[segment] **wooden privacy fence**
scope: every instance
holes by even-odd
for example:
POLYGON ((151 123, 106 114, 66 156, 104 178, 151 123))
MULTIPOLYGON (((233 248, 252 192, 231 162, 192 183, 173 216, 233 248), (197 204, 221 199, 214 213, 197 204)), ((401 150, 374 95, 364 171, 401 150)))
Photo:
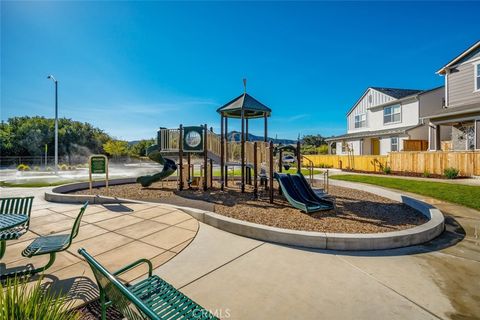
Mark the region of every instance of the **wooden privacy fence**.
POLYGON ((383 156, 375 155, 309 155, 304 156, 313 162, 315 167, 327 167, 357 170, 375 172, 380 172, 385 167, 390 167, 392 171, 421 173, 440 174, 444 174, 444 169, 452 167, 460 170, 460 175, 465 176, 480 175, 480 152, 476 151, 449 151, 451 152, 437 151, 432 152, 424 151, 404 151, 402 152, 393 152, 383 156))
POLYGON ((456 151, 447 152, 439 151, 433 152, 394 152, 389 154, 389 165, 393 171, 411 172, 422 173, 427 172, 433 174, 444 174, 444 169, 452 167, 459 170, 461 176, 465 176, 480 175, 480 152, 476 152, 472 151, 468 152, 456 151))
POLYGON ((348 155, 305 155, 304 157, 312 161, 315 167, 329 167, 334 168, 362 170, 363 171, 380 172, 387 164, 388 160, 388 156, 372 155, 364 155, 360 156, 348 155))

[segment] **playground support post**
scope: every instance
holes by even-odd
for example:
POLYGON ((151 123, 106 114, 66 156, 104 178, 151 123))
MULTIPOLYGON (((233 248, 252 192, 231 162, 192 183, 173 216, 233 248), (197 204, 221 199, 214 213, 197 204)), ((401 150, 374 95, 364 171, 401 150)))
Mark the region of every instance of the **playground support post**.
POLYGON ((267 119, 267 113, 264 113, 264 142, 267 142, 268 138, 268 134, 267 119))
MULTIPOLYGON (((283 155, 283 151, 284 150, 280 149, 279 154, 279 160, 278 165, 279 163, 278 170, 281 174, 283 167, 282 169, 283 163, 282 164, 283 155)), ((281 188, 278 188, 279 194, 280 196, 282 193, 282 192, 281 188)))
POLYGON ((225 173, 224 180, 224 184, 226 188, 228 185, 228 166, 225 164, 228 163, 228 117, 225 117, 225 133, 224 131, 225 137, 225 160, 224 175, 225 173))
POLYGON ((241 192, 244 193, 245 191, 245 122, 244 111, 242 108, 241 113, 241 192))
POLYGON ((270 203, 273 203, 273 171, 274 167, 273 158, 273 141, 270 141, 269 146, 269 197, 270 203))
POLYGON ((258 173, 257 164, 257 142, 254 142, 254 180, 254 198, 256 199, 258 196, 258 184, 257 177, 258 173))
POLYGON ((187 164, 188 168, 187 177, 188 180, 191 180, 193 176, 193 172, 191 172, 191 154, 189 153, 187 153, 187 164))
POLYGON ((300 173, 301 171, 301 157, 300 144, 300 140, 298 140, 297 143, 297 150, 296 154, 297 158, 297 173, 300 173))
POLYGON ((179 130, 179 190, 182 191, 184 187, 183 184, 183 125, 180 125, 179 130))
POLYGON ((249 141, 249 120, 247 117, 245 120, 246 131, 245 129, 245 141, 249 141))
POLYGON ((220 159, 220 181, 221 189, 223 192, 224 188, 224 169, 225 157, 224 150, 225 146, 224 133, 224 118, 222 113, 221 116, 221 131, 220 135, 221 143, 221 149, 220 154, 221 152, 220 159))
POLYGON ((204 157, 204 173, 203 186, 203 190, 206 191, 208 187, 207 174, 208 176, 208 148, 207 144, 208 130, 207 124, 205 124, 204 127, 204 143, 203 148, 204 146, 204 153, 203 151, 204 157))
POLYGON ((209 182, 210 188, 213 188, 213 160, 211 159, 209 159, 210 167, 210 184, 209 182))

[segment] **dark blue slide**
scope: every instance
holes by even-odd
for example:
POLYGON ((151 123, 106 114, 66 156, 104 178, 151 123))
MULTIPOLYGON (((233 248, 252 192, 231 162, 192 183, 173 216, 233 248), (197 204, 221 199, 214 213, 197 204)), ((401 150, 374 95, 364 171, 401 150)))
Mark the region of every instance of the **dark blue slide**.
POLYGON ((292 206, 305 212, 308 213, 325 210, 330 210, 334 208, 333 203, 329 201, 319 198, 314 192, 308 184, 306 186, 298 175, 275 173, 275 176, 286 198, 292 206))

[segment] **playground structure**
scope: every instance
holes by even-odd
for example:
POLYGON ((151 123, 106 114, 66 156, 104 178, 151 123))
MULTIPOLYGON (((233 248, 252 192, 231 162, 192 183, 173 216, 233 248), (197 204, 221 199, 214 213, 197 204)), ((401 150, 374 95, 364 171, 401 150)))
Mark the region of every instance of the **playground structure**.
MULTIPOLYGON (((279 192, 283 192, 288 201, 295 207, 306 212, 333 209, 333 202, 324 198, 317 196, 301 173, 302 156, 300 150, 300 142, 295 146, 274 146, 273 141, 268 141, 268 119, 272 110, 245 92, 242 94, 216 110, 221 116, 221 134, 216 134, 205 125, 197 126, 180 126, 174 129, 160 128, 157 135, 157 144, 147 149, 147 157, 165 166, 163 170, 156 175, 138 177, 137 181, 145 187, 156 181, 164 179, 172 174, 178 169, 178 188, 181 192, 187 186, 197 185, 202 187, 204 191, 213 186, 213 171, 214 163, 220 167, 220 187, 222 191, 229 185, 229 168, 240 167, 240 192, 245 192, 246 185, 252 185, 254 198, 258 198, 260 183, 268 193, 269 201, 273 204, 274 194, 274 178, 279 182, 279 192), (249 122, 253 119, 264 119, 264 141, 249 141, 249 122), (296 158, 297 174, 293 175, 282 175, 282 168, 288 169, 291 165, 282 163, 284 151, 294 152, 296 158), (234 139, 228 140, 228 119, 239 119, 241 123, 240 142, 234 139), (201 178, 195 177, 193 167, 191 163, 192 155, 200 156, 204 160, 201 169, 201 178), (178 167, 170 158, 178 158, 178 167), (278 167, 278 174, 274 171, 278 167)), ((313 163, 310 163, 310 181, 313 181, 313 163)))

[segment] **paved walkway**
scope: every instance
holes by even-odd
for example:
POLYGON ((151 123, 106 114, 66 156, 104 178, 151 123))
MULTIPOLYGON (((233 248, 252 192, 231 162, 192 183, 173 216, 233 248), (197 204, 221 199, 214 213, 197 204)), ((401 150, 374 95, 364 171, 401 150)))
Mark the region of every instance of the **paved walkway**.
POLYGON ((196 238, 185 250, 155 272, 202 305, 222 316, 232 319, 471 319, 480 318, 480 241, 478 237, 480 230, 480 212, 470 209, 422 197, 440 208, 447 215, 447 230, 442 236, 424 245, 392 250, 360 252, 348 252, 313 250, 276 245, 229 234, 202 223, 196 238))
MULTIPOLYGON (((198 230, 199 223, 189 215, 174 208, 152 204, 114 204, 112 205, 89 205, 82 220, 79 234, 69 249, 58 254, 54 265, 46 271, 46 282, 54 288, 68 292, 75 305, 97 298, 96 283, 90 268, 76 250, 84 248, 109 270, 113 271, 140 258, 149 258, 156 269, 177 254, 191 242, 198 230)), ((19 188, 6 189, 1 188, 1 197, 35 195, 31 218, 30 231, 19 239, 7 242, 7 251, 0 263, 0 273, 20 270, 31 263, 36 267, 43 265, 48 261, 48 255, 29 259, 21 256, 23 250, 35 237, 59 233, 69 233, 81 206, 51 203, 43 201, 43 194, 48 188, 29 189, 19 188)), ((142 266, 120 276, 125 281, 132 281, 148 272, 142 266)))
MULTIPOLYGON (((197 235, 183 251, 156 269, 155 273, 164 278, 200 304, 223 318, 234 319, 471 319, 480 318, 480 233, 480 212, 428 198, 416 196, 437 205, 447 215, 447 230, 442 236, 424 245, 392 250, 360 252, 347 252, 303 249, 277 245, 230 234, 201 223, 197 235)), ((115 263, 115 257, 104 258, 104 263, 115 263)), ((66 273, 63 279, 70 279, 75 275, 66 273)), ((5 189, 0 189, 3 197, 5 189)), ((143 256, 150 253, 142 251, 143 256)), ((52 204, 42 204, 47 207, 52 204)))

